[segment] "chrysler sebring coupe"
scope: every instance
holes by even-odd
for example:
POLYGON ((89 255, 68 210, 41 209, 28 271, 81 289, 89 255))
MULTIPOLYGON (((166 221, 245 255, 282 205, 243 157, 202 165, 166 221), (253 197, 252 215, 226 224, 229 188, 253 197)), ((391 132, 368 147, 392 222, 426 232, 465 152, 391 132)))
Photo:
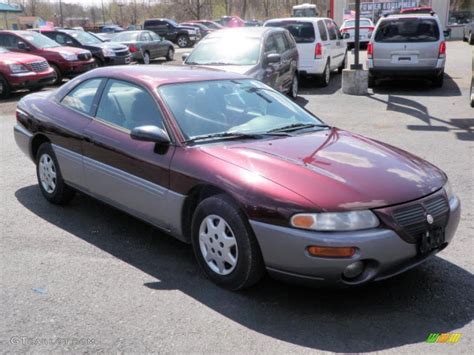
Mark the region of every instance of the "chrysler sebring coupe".
POLYGON ((452 240, 460 218, 460 202, 451 189, 446 175, 435 166, 398 148, 330 126, 283 95, 259 81, 237 74, 191 67, 112 67, 93 70, 70 81, 55 91, 31 94, 19 102, 14 133, 17 144, 35 163, 39 187, 45 198, 53 204, 64 204, 80 191, 135 216, 192 245, 198 263, 208 278, 224 288, 238 290, 255 284, 266 271, 277 278, 316 284, 351 286, 388 278, 414 267, 446 247, 452 240))

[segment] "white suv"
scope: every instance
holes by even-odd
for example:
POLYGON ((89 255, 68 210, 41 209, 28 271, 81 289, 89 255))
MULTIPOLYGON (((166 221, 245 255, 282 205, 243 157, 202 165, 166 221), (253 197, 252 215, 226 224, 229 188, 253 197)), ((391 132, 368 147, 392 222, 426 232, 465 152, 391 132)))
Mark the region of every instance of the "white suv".
POLYGON ((298 73, 304 76, 315 75, 319 78, 321 86, 326 86, 329 84, 331 71, 338 69, 339 73, 344 69, 346 62, 347 45, 340 32, 338 27, 334 21, 329 18, 314 17, 310 18, 289 18, 273 19, 266 22, 263 26, 270 27, 282 27, 287 29, 292 35, 296 42, 299 54, 298 73))

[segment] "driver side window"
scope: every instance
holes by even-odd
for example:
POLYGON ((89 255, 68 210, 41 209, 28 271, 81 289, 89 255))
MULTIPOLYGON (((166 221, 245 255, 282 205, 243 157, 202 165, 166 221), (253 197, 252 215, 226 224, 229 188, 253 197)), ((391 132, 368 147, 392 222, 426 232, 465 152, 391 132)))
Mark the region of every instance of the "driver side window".
POLYGON ((161 113, 152 97, 147 91, 140 87, 130 83, 118 80, 110 79, 105 88, 100 101, 96 115, 97 118, 119 127, 129 130, 139 126, 149 125, 153 125, 164 129, 163 118, 161 113))

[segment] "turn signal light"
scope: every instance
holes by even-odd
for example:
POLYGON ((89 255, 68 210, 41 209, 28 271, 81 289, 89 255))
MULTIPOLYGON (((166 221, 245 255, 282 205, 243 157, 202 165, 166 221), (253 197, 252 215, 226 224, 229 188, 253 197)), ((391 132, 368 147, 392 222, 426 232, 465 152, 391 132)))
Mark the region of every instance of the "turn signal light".
POLYGON ((299 228, 310 229, 312 226, 314 222, 314 218, 308 215, 297 215, 292 218, 292 225, 299 228))
POLYGON ((308 246, 307 249, 308 253, 313 256, 322 257, 350 257, 354 255, 356 251, 356 247, 328 247, 312 246, 308 246))
POLYGON ((367 48, 367 56, 370 60, 371 59, 373 58, 373 43, 371 42, 369 42, 367 48))

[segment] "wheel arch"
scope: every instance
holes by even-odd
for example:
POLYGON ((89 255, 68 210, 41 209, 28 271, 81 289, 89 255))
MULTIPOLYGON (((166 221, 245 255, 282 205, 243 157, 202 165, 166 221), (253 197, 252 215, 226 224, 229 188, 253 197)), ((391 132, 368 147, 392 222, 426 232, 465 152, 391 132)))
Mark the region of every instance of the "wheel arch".
POLYGON ((51 143, 50 139, 45 135, 41 133, 37 133, 32 139, 31 143, 30 152, 32 158, 36 163, 36 157, 40 146, 44 143, 51 143))

